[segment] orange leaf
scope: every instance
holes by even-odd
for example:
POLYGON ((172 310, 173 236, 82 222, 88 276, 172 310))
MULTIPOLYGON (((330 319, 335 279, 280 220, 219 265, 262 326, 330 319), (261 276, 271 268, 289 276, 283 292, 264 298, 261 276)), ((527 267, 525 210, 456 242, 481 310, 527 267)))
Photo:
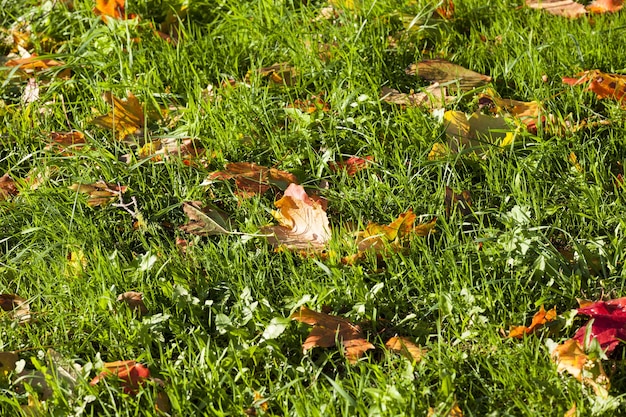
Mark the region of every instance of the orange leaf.
POLYGON ((142 106, 136 97, 131 93, 129 93, 126 100, 122 100, 115 97, 109 92, 104 93, 104 100, 112 106, 112 110, 109 114, 95 118, 93 122, 101 127, 114 130, 117 134, 117 138, 121 140, 127 136, 136 133, 139 129, 144 128, 145 118, 142 106))
POLYGON ((291 319, 313 326, 312 330, 303 344, 303 352, 315 347, 332 347, 338 342, 344 347, 346 356, 350 362, 354 364, 367 350, 376 348, 366 340, 360 326, 352 324, 351 322, 344 318, 314 311, 304 306, 297 312, 293 313, 290 317, 291 319))
POLYGON ((624 75, 604 73, 598 70, 591 70, 580 73, 578 78, 563 77, 561 82, 574 86, 582 84, 589 83, 587 90, 594 92, 599 99, 609 98, 623 103, 621 104, 626 106, 626 76, 624 75))
POLYGON ((597 395, 604 398, 608 398, 608 391, 610 387, 610 382, 603 368, 599 358, 592 360, 586 355, 578 341, 573 339, 570 339, 558 346, 551 352, 551 357, 557 364, 557 371, 562 372, 566 371, 580 381, 592 387, 597 395))
POLYGON ((8 173, 5 173, 0 179, 0 201, 8 199, 11 196, 17 195, 19 192, 17 188, 14 180, 10 177, 8 173))
POLYGON ((366 168, 373 160, 373 156, 367 156, 364 158, 357 157, 352 155, 351 157, 341 162, 332 163, 329 165, 330 169, 334 172, 341 170, 345 170, 348 176, 354 176, 358 172, 366 168))
POLYGON ((148 311, 143 301, 143 294, 140 292, 129 291, 119 295, 116 301, 125 303, 129 308, 139 316, 146 314, 148 311))
POLYGON ((103 21, 106 22, 108 18, 121 19, 131 19, 136 17, 135 13, 127 15, 125 11, 125 0, 96 0, 96 5, 93 10, 96 15, 100 15, 103 21))
POLYGON ((400 215, 398 218, 388 225, 381 225, 373 223, 368 224, 365 230, 361 232, 357 235, 357 243, 359 251, 371 250, 382 251, 387 245, 392 243, 399 244, 401 240, 406 238, 412 233, 418 236, 426 236, 433 232, 436 221, 436 218, 430 222, 421 224, 414 226, 416 216, 410 208, 408 211, 400 215))
POLYGON ((443 0, 443 3, 436 9, 436 13, 440 16, 445 19, 450 19, 453 17, 455 8, 454 9, 454 4, 452 0, 443 0))
MULTIPOLYGON (((51 68, 64 65, 64 63, 51 59, 41 58, 34 54, 33 54, 29 57, 9 60, 5 64, 6 67, 19 67, 20 70, 28 74, 31 74, 38 71, 43 71, 51 69, 51 68)), ((69 77, 71 71, 67 69, 59 73, 59 77, 64 78, 69 77)))
POLYGON ((224 180, 235 179, 235 184, 239 192, 237 194, 245 198, 264 193, 268 191, 272 186, 276 186, 281 189, 287 188, 289 184, 293 183, 297 184, 298 180, 293 174, 273 168, 267 168, 254 163, 240 162, 227 164, 224 171, 217 171, 210 174, 207 180, 202 184, 206 184, 216 180, 224 180))
POLYGON ((613 12, 617 12, 623 8, 623 0, 595 0, 586 7, 589 12, 601 14, 602 13, 613 12))
POLYGON ((126 394, 136 394, 138 389, 150 376, 150 370, 143 365, 132 360, 126 361, 119 361, 107 363, 104 364, 104 370, 90 381, 90 385, 93 386, 100 382, 103 379, 109 376, 115 375, 122 381, 122 385, 126 394))
POLYGON ((397 352, 410 359, 412 359, 416 362, 420 362, 422 358, 426 351, 426 350, 420 347, 405 337, 399 336, 394 336, 387 341, 385 345, 388 349, 397 352))
POLYGON ((543 326, 545 323, 550 322, 555 320, 557 316, 556 307, 546 312, 542 304, 539 311, 534 315, 531 325, 529 327, 523 326, 517 326, 511 329, 509 333, 509 337, 514 338, 523 338, 524 335, 531 334, 543 326))
POLYGON ((302 186, 292 183, 285 191, 284 196, 274 203, 279 211, 274 211, 273 215, 280 225, 274 226, 266 226, 261 229, 263 233, 270 233, 274 235, 268 238, 269 243, 275 246, 283 246, 289 249, 310 250, 323 250, 331 236, 328 218, 320 202, 314 200, 307 195, 302 186))

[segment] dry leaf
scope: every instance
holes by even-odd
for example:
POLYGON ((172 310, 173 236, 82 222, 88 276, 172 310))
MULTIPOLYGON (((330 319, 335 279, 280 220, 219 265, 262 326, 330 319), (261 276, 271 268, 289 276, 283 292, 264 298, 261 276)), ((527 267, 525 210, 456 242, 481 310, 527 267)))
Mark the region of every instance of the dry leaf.
POLYGON ((100 16, 104 22, 107 22, 108 18, 121 19, 132 19, 137 16, 134 14, 126 14, 125 10, 125 6, 126 0, 96 0, 96 5, 93 10, 95 14, 100 16))
POLYGON ((413 361, 418 362, 422 360, 423 356, 426 352, 426 350, 417 345, 405 337, 399 336, 394 336, 385 343, 385 347, 391 350, 401 354, 406 357, 413 360, 413 361))
POLYGON ((481 74, 452 63, 446 60, 438 59, 426 60, 410 65, 405 72, 410 75, 417 75, 423 79, 432 83, 438 83, 442 86, 450 88, 458 87, 462 91, 469 91, 488 83, 491 81, 491 77, 481 74))
POLYGON ((455 8, 452 0, 443 0, 443 1, 439 7, 437 7, 435 11, 441 18, 446 19, 451 19, 454 15, 455 8))
POLYGON ((174 156, 183 159, 183 162, 189 165, 193 159, 200 157, 205 154, 205 150, 201 145, 198 140, 190 138, 176 139, 178 138, 164 138, 149 142, 139 149, 138 156, 143 159, 150 159, 154 161, 159 161, 166 160, 174 156))
POLYGON ((128 186, 122 186, 114 184, 110 184, 103 181, 99 181, 93 184, 74 184, 67 188, 79 193, 88 194, 87 204, 91 207, 104 205, 120 199, 121 195, 126 192, 128 186))
POLYGON ((608 398, 608 391, 610 387, 610 382, 604 370, 601 362, 599 358, 592 360, 586 355, 578 341, 573 339, 570 339, 558 346, 551 352, 551 357, 557 364, 557 371, 562 373, 566 371, 583 383, 591 386, 598 397, 608 398))
POLYGON ((503 99, 497 96, 496 92, 490 89, 485 93, 479 95, 479 106, 482 107, 486 106, 491 108, 493 113, 503 116, 511 116, 521 121, 527 128, 530 133, 537 134, 537 124, 538 120, 542 120, 546 117, 540 117, 542 108, 540 103, 536 101, 526 102, 510 99, 503 99))
POLYGON ((329 164, 329 168, 334 172, 344 170, 348 176, 354 176, 358 172, 367 168, 369 164, 373 161, 373 156, 366 156, 365 158, 355 157, 357 156, 352 156, 344 161, 336 162, 329 164))
POLYGON ((426 236, 434 231, 436 222, 436 218, 429 222, 420 224, 416 226, 414 224, 416 217, 411 208, 408 211, 398 216, 398 218, 388 225, 381 225, 374 223, 370 223, 364 231, 358 233, 357 238, 357 245, 360 252, 371 250, 378 252, 384 251, 389 245, 398 247, 402 247, 402 241, 412 235, 419 236, 426 236))
MULTIPOLYGON (((297 83, 298 77, 298 72, 292 65, 286 62, 278 63, 267 67, 261 68, 256 71, 260 76, 269 80, 273 83, 278 85, 293 86, 297 83)), ((246 82, 249 82, 250 78, 250 71, 246 76, 246 82)))
POLYGON ((241 162, 227 164, 224 171, 218 171, 211 173, 207 179, 201 185, 207 185, 214 181, 235 179, 235 185, 238 190, 237 195, 245 198, 264 193, 268 191, 273 185, 282 190, 286 189, 291 183, 297 184, 298 180, 293 174, 273 168, 267 168, 253 163, 241 162))
POLYGON ((132 311, 136 312, 139 317, 148 313, 148 310, 145 305, 143 301, 143 294, 140 292, 129 291, 119 295, 116 301, 125 303, 132 311))
POLYGON ((381 100, 391 104, 395 104, 405 107, 423 107, 431 109, 435 109, 442 108, 456 100, 456 97, 448 95, 447 88, 441 87, 439 83, 436 82, 424 88, 423 91, 408 93, 400 93, 398 90, 387 87, 383 87, 381 93, 381 100))
POLYGON ((591 340, 584 340, 588 333, 591 339, 596 338, 601 347, 607 355, 612 353, 620 343, 626 342, 626 297, 605 301, 597 301, 580 308, 576 311, 580 314, 589 316, 593 319, 589 333, 586 325, 581 327, 572 338, 578 341, 581 345, 586 346, 591 340))
POLYGON ((17 188, 14 180, 10 177, 8 173, 5 173, 0 179, 0 201, 9 199, 9 197, 17 195, 19 192, 17 188))
POLYGON ((288 108, 295 108, 299 109, 305 113, 310 114, 320 111, 322 112, 326 112, 330 111, 330 104, 323 100, 324 93, 322 93, 318 95, 313 95, 309 98, 304 100, 296 99, 293 103, 286 106, 288 108))
POLYGON ((204 236, 227 234, 231 233, 227 214, 217 208, 206 206, 200 201, 183 202, 183 210, 190 220, 187 224, 180 226, 180 229, 188 233, 204 236))
POLYGON ((468 216, 472 214, 472 208, 471 195, 469 191, 465 190, 458 194, 453 191, 450 187, 446 186, 445 196, 444 201, 446 216, 449 217, 454 206, 458 209, 462 216, 468 216))
MULTIPOLYGON (((10 67, 18 67, 20 71, 30 75, 39 72, 48 70, 57 67, 65 65, 64 63, 53 59, 44 58, 40 57, 35 54, 27 54, 26 57, 16 59, 12 59, 6 62, 3 66, 10 67)), ((69 78, 72 70, 66 69, 57 74, 59 78, 69 78)))
POLYGON ((93 122, 99 126, 108 129, 115 130, 117 139, 121 140, 128 136, 136 133, 144 127, 145 119, 144 112, 141 104, 137 98, 129 92, 126 100, 121 100, 114 96, 110 92, 106 92, 103 97, 105 101, 111 105, 113 109, 109 114, 95 118, 93 122))
POLYGON ((291 319, 313 326, 312 330, 303 344, 303 352, 315 347, 333 347, 338 342, 344 347, 346 356, 353 365, 368 350, 376 348, 366 340, 360 326, 352 324, 351 322, 344 318, 314 311, 304 306, 298 312, 294 312, 290 317, 291 319))
POLYGON ((458 111, 446 111, 443 118, 446 125, 445 132, 449 139, 448 146, 452 152, 457 153, 463 148, 467 148, 478 150, 480 154, 490 147, 496 146, 503 147, 510 145, 514 139, 514 133, 503 117, 493 117, 475 112, 468 118, 464 112, 458 111))
POLYGON ((73 131, 69 132, 51 132, 50 135, 51 142, 44 148, 47 150, 58 149, 63 150, 67 147, 75 145, 79 145, 75 147, 78 149, 82 148, 81 144, 82 145, 86 143, 84 134, 78 131, 73 131))
POLYGON ((29 78, 28 82, 24 89, 22 93, 21 99, 22 103, 27 104, 33 103, 39 99, 39 86, 37 80, 34 78, 29 78))
POLYGON ((13 294, 0 294, 0 306, 4 312, 7 312, 10 318, 17 321, 21 324, 26 323, 31 321, 30 307, 28 302, 23 298, 17 295, 13 294))
POLYGON ((578 74, 579 78, 562 77, 562 82, 573 86, 589 83, 587 90, 594 92, 599 99, 603 99, 607 98, 620 102, 622 106, 626 106, 626 75, 605 73, 598 70, 590 70, 578 74))
POLYGON ((132 360, 127 361, 119 361, 107 363, 104 364, 104 370, 90 381, 91 386, 95 385, 105 378, 113 375, 120 379, 125 393, 133 395, 137 393, 139 388, 150 376, 150 371, 143 365, 132 360))
POLYGON ((308 196, 302 186, 292 183, 285 191, 284 196, 274 204, 279 210, 272 213, 280 225, 274 226, 266 226, 261 229, 262 233, 273 234, 268 238, 268 242, 274 246, 281 246, 289 249, 308 250, 323 250, 331 237, 328 218, 321 204, 308 196))
POLYGON ((598 14, 610 12, 612 13, 621 10, 623 7, 623 0, 595 0, 586 7, 589 12, 598 14))
POLYGON ((555 320, 557 316, 556 307, 546 312, 542 304, 539 311, 534 315, 531 325, 529 327, 523 326, 518 326, 511 328, 508 337, 513 338, 522 338, 526 335, 532 334, 537 330, 541 328, 545 323, 550 322, 555 320))
POLYGON ((576 417, 577 415, 577 408, 576 403, 573 403, 572 407, 565 413, 563 417, 576 417))
POLYGON ((464 415, 457 402, 455 401, 451 408, 445 410, 445 414, 440 413, 436 414, 436 412, 434 408, 430 407, 428 413, 427 412, 427 417, 436 417, 434 416, 441 417, 463 417, 464 415))
POLYGON ((544 10, 551 14, 571 18, 576 18, 585 15, 587 12, 583 5, 572 0, 527 0, 526 3, 531 8, 544 10))

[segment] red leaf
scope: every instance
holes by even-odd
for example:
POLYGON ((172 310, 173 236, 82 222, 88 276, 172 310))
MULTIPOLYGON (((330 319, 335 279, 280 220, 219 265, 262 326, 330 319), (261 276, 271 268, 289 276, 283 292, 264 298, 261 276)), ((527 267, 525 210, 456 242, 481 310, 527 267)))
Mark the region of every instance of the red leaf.
MULTIPOLYGON (((596 338, 605 352, 609 355, 622 341, 626 341, 626 297, 607 301, 599 301, 578 309, 578 313, 589 316, 594 320, 591 325, 590 334, 590 338, 596 338)), ((587 332, 587 324, 578 330, 573 339, 577 340, 581 345, 586 346, 585 336, 587 332)))
POLYGON ((150 376, 150 370, 143 365, 132 360, 127 361, 119 361, 107 363, 104 364, 105 368, 103 371, 90 381, 90 385, 93 386, 97 384, 101 380, 111 375, 115 375, 122 381, 121 384, 126 394, 136 394, 138 389, 150 376))

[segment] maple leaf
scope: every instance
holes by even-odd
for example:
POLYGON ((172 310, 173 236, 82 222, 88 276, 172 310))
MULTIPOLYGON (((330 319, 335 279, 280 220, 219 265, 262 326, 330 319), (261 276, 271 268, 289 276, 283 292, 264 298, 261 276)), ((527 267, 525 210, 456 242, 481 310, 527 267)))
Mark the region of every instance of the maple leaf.
POLYGON ((494 90, 489 89, 487 92, 479 95, 479 107, 490 107, 493 113, 499 114, 502 116, 511 116, 521 121, 527 128, 530 133, 537 134, 537 121, 545 119, 544 117, 540 117, 542 108, 540 103, 537 101, 526 102, 510 99, 505 99, 498 97, 494 90))
POLYGON ((129 360, 125 361, 120 361, 105 363, 104 366, 104 370, 90 381, 90 385, 93 386, 97 384, 103 379, 111 376, 115 376, 120 380, 125 393, 133 395, 137 394, 139 387, 143 385, 150 376, 150 370, 143 365, 133 360, 129 360))
POLYGON ((427 81, 434 83, 449 85, 448 89, 456 85, 462 91, 469 91, 485 84, 491 81, 491 77, 470 70, 443 59, 434 59, 430 60, 426 60, 410 65, 405 72, 410 75, 417 75, 427 81))
POLYGON ((348 176, 354 176, 358 172, 367 168, 367 167, 373 160, 373 156, 366 156, 365 158, 361 158, 356 156, 352 156, 344 161, 331 163, 328 167, 334 172, 344 170, 348 176))
POLYGON ((293 174, 273 168, 267 168, 254 163, 240 162, 235 163, 228 163, 223 171, 217 171, 209 174, 209 177, 200 185, 207 185, 214 181, 235 179, 235 185, 238 190, 237 195, 247 198, 259 194, 263 194, 269 190, 271 186, 275 186, 281 189, 286 189, 290 183, 298 184, 298 180, 293 174))
POLYGON ((138 99, 132 93, 128 93, 127 99, 121 100, 114 96, 110 92, 106 92, 103 96, 104 100, 112 106, 112 110, 109 114, 95 118, 93 122, 99 126, 108 129, 114 130, 117 134, 117 139, 122 140, 127 136, 135 133, 144 127, 145 118, 142 106, 138 99))
POLYGON ((143 301, 143 295, 141 292, 129 291, 118 296, 117 301, 124 303, 134 312, 139 316, 145 315, 148 311, 143 301))
POLYGON ((19 192, 17 188, 14 180, 10 177, 8 173, 5 173, 0 179, 0 201, 6 200, 10 197, 18 194, 19 192))
POLYGON ((88 194, 87 204, 91 207, 105 205, 114 201, 120 198, 122 194, 126 192, 128 186, 122 186, 114 184, 110 184, 100 180, 93 184, 74 184, 67 188, 79 193, 88 194))
POLYGON ((391 104, 395 104, 405 107, 423 107, 433 109, 442 108, 456 100, 456 97, 448 95, 446 87, 441 87, 438 81, 424 88, 421 92, 402 93, 397 90, 384 86, 381 91, 381 100, 391 104))
POLYGON ((385 343, 385 347, 392 351, 399 353, 408 358, 416 362, 420 362, 427 351, 414 343, 406 337, 398 336, 393 336, 385 343))
POLYGON ((30 308, 29 304, 26 299, 14 294, 0 294, 0 308, 5 312, 7 312, 10 318, 16 320, 21 324, 25 323, 30 322, 31 318, 30 312, 30 308))
POLYGON ((95 14, 100 16, 104 22, 107 22, 109 18, 118 19, 132 19, 137 16, 134 14, 126 14, 125 7, 126 0, 96 0, 96 5, 93 10, 95 14))
POLYGON ((289 249, 306 250, 323 250, 331 237, 328 218, 320 202, 309 197, 302 186, 293 183, 286 189, 282 198, 274 203, 279 210, 272 213, 280 225, 274 226, 266 226, 261 229, 262 233, 272 234, 267 241, 274 246, 281 246, 289 249))
POLYGON ((603 99, 607 98, 615 100, 626 106, 626 75, 605 73, 598 70, 590 70, 578 74, 579 78, 562 77, 562 82, 573 86, 589 83, 587 90, 595 93, 598 99, 603 99))
POLYGON ((561 373, 566 371, 583 383, 592 387, 597 395, 603 398, 607 398, 610 386, 610 382, 603 368, 600 358, 592 359, 586 354, 577 340, 570 339, 560 345, 558 345, 551 351, 551 358, 557 363, 557 371, 561 373))
POLYGON ((180 227, 180 229, 188 233, 204 236, 227 234, 231 233, 227 214, 216 208, 204 205, 201 201, 183 202, 183 210, 190 220, 190 222, 180 227))
MULTIPOLYGON (((612 353, 619 344, 626 340, 626 297, 623 298, 584 304, 577 310, 579 314, 590 316, 593 319, 589 333, 590 338, 596 338, 606 354, 612 353)), ((572 338, 578 341, 581 345, 586 346, 590 343, 590 340, 585 340, 589 324, 580 328, 572 338)))
POLYGON ((417 217, 413 212, 411 208, 407 212, 400 214, 398 218, 388 225, 382 225, 374 223, 369 223, 364 231, 357 233, 357 246, 359 251, 362 252, 369 250, 373 250, 376 252, 382 252, 389 245, 397 247, 401 247, 402 241, 412 235, 419 236, 426 236, 433 232, 436 222, 436 218, 429 222, 416 225, 414 224, 417 217))
MULTIPOLYGON (((501 117, 493 117, 476 112, 468 118, 464 112, 458 111, 445 111, 443 119, 446 124, 445 132, 449 139, 448 146, 453 153, 457 153, 463 148, 469 148, 483 152, 490 146, 495 146, 504 147, 510 145, 514 139, 514 134, 505 119, 501 117)), ((433 147, 431 153, 435 152, 433 147)))
POLYGON ((291 319, 313 326, 312 330, 302 346, 304 352, 315 347, 333 347, 338 342, 343 346, 346 356, 350 363, 354 364, 368 350, 376 348, 370 343, 365 338, 360 326, 353 324, 344 318, 314 311, 302 305, 299 311, 293 313, 290 317, 291 319))
POLYGON ((546 312, 544 306, 542 305, 539 311, 534 315, 530 327, 522 326, 517 326, 510 329, 508 337, 513 338, 522 338, 526 335, 530 335, 540 328, 546 323, 555 320, 557 316, 556 307, 546 312))

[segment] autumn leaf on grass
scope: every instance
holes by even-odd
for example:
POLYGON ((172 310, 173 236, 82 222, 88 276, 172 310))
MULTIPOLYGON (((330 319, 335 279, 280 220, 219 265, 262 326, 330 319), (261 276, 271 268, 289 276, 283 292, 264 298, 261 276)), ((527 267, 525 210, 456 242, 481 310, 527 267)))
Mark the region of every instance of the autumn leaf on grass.
POLYGON ((455 101, 457 97, 449 95, 446 87, 442 87, 436 82, 424 88, 421 92, 402 93, 397 90, 384 86, 381 91, 381 100, 391 104, 395 104, 404 107, 422 107, 430 109, 435 109, 442 108, 455 101))
MULTIPOLYGON (((280 85, 291 86, 295 85, 298 79, 298 72, 292 65, 286 62, 278 63, 267 67, 261 68, 256 71, 261 77, 270 80, 273 84, 280 85)), ((250 81, 251 71, 249 71, 245 78, 247 83, 250 81)))
POLYGON ((369 164, 373 162, 373 156, 366 156, 365 158, 361 158, 356 156, 352 156, 347 159, 343 161, 330 163, 329 167, 331 171, 336 172, 344 170, 348 176, 354 176, 358 172, 367 168, 369 164))
POLYGON ((491 81, 491 77, 470 70, 442 59, 435 59, 431 60, 426 60, 410 65, 405 72, 410 75, 417 75, 423 79, 432 83, 438 82, 441 86, 451 89, 457 87, 462 91, 469 91, 486 84, 491 81))
POLYGON ((200 201, 183 202, 183 209, 190 221, 179 228, 185 232, 202 236, 207 236, 225 234, 230 234, 231 232, 227 214, 220 210, 214 207, 206 206, 200 201))
POLYGON ((526 102, 510 99, 504 99, 499 97, 493 90, 489 89, 484 93, 479 95, 479 106, 491 108, 492 112, 504 116, 511 116, 517 119, 523 123, 531 133, 537 134, 537 123, 540 119, 541 109, 541 104, 537 101, 526 102))
POLYGON ((416 362, 420 362, 426 352, 426 350, 417 345, 407 338, 400 336, 393 336, 385 343, 385 347, 390 350, 398 353, 416 362))
POLYGON ((547 323, 555 320, 557 316, 556 307, 546 312, 543 305, 542 305, 539 310, 534 316, 530 326, 529 327, 523 326, 517 326, 510 329, 508 337, 513 338, 522 338, 526 335, 530 335, 547 323))
POLYGON ((261 229, 262 233, 273 235, 268 238, 268 242, 275 247, 284 247, 288 249, 305 250, 323 250, 331 237, 328 218, 320 202, 309 197, 302 186, 292 183, 285 191, 283 197, 274 203, 278 210, 272 213, 279 225, 275 226, 266 226, 261 229))
POLYGON ((125 10, 125 6, 126 0, 96 0, 96 5, 93 10, 95 14, 100 16, 104 22, 107 22, 109 18, 118 19, 132 19, 137 16, 134 14, 127 14, 125 10))
POLYGON ((107 363, 104 364, 104 370, 90 381, 90 385, 93 386, 97 384, 102 380, 108 377, 115 376, 120 380, 125 393, 133 395, 137 394, 138 390, 150 376, 150 371, 143 365, 132 360, 126 361, 119 361, 107 363))
POLYGON ((605 73, 598 70, 590 70, 578 74, 578 78, 563 77, 562 82, 569 85, 575 86, 589 83, 586 91, 591 91, 595 93, 598 99, 611 99, 620 102, 622 106, 626 106, 626 75, 605 73))
POLYGON ((172 157, 180 157, 185 165, 192 165, 195 159, 199 158, 205 154, 205 150, 197 140, 190 138, 184 138, 180 139, 174 138, 162 138, 147 143, 139 149, 138 156, 143 159, 150 159, 156 162, 166 160, 172 157))
POLYGON ((288 108, 293 108, 298 109, 308 114, 312 114, 318 112, 326 112, 330 111, 330 104, 322 99, 324 95, 322 92, 321 94, 311 96, 307 99, 296 99, 293 103, 286 106, 288 108))
POLYGON ((110 184, 103 181, 99 181, 92 184, 74 184, 69 187, 68 188, 78 193, 87 194, 88 196, 87 204, 92 207, 105 205, 119 199, 123 193, 127 191, 127 186, 122 186, 114 184, 110 184))
POLYGON ((313 326, 312 330, 302 346, 304 352, 315 347, 332 347, 339 343, 345 350, 345 354, 349 361, 353 364, 368 350, 376 348, 365 339, 363 332, 359 326, 352 323, 344 318, 314 311, 304 306, 298 311, 293 313, 290 318, 297 321, 313 326))
POLYGON ((595 0, 590 4, 586 7, 589 12, 598 14, 611 12, 612 13, 619 11, 623 8, 623 0, 595 0))
POLYGON ((127 99, 121 100, 114 96, 109 92, 105 92, 103 98, 113 108, 111 112, 106 115, 97 117, 92 121, 97 125, 106 129, 110 129, 115 131, 119 140, 123 140, 126 136, 134 134, 144 127, 145 119, 144 112, 141 103, 132 93, 128 93, 127 99))
POLYGON ((535 9, 541 9, 551 14, 571 18, 576 18, 585 15, 587 12, 583 5, 572 0, 527 0, 526 3, 528 7, 535 9))
POLYGON ((465 190, 458 194, 453 191, 451 187, 446 186, 444 202, 446 214, 447 217, 450 217, 453 208, 457 207, 462 216, 468 216, 472 214, 472 208, 471 195, 469 191, 465 190))
POLYGON ((0 201, 9 199, 12 196, 16 196, 19 192, 15 182, 7 172, 0 178, 0 201))
POLYGON ((26 299, 14 294, 0 294, 0 306, 2 310, 8 314, 11 319, 16 320, 21 324, 26 323, 31 321, 30 308, 29 304, 26 299))
POLYGON ((254 163, 240 162, 236 163, 230 163, 225 166, 225 170, 210 173, 208 178, 200 185, 206 185, 210 184, 214 181, 235 180, 235 185, 238 190, 238 195, 245 198, 264 193, 268 191, 273 185, 282 190, 286 189, 291 183, 297 184, 298 180, 293 174, 273 168, 267 168, 254 163))
MULTIPOLYGON (((29 75, 65 65, 63 62, 52 59, 40 57, 35 54, 22 58, 12 59, 6 62, 3 66, 10 67, 16 67, 21 71, 29 75)), ((64 69, 57 76, 60 78, 69 78, 72 70, 64 69)))
POLYGON ((607 398, 610 387, 610 382, 603 368, 600 358, 591 359, 584 351, 582 347, 577 340, 571 339, 553 348, 550 356, 557 365, 557 371, 561 373, 566 371, 578 380, 592 388, 598 397, 607 398))
POLYGON ((414 224, 417 217, 410 208, 408 211, 398 216, 398 218, 388 225, 382 225, 374 223, 368 224, 365 230, 357 234, 357 247, 360 252, 371 250, 378 252, 383 252, 388 246, 397 247, 402 247, 403 241, 407 239, 411 236, 426 236, 434 232, 434 228, 436 224, 436 218, 429 222, 416 225, 414 224))
POLYGON ((601 347, 607 355, 611 354, 619 344, 626 341, 626 297, 617 299, 606 301, 601 301, 585 304, 577 310, 578 314, 586 315, 592 318, 591 324, 588 324, 580 328, 576 333, 573 338, 583 346, 588 346, 591 340, 585 340, 587 333, 591 339, 596 338, 601 347))
POLYGON ((147 314, 148 310, 143 301, 143 295, 141 292, 129 291, 118 296, 117 301, 123 303, 127 305, 131 311, 135 312, 139 316, 147 314))
POLYGON ((18 355, 14 352, 6 351, 0 351, 0 381, 8 376, 8 374, 16 369, 16 365, 19 359, 18 355))
POLYGON ((441 18, 446 19, 451 19, 454 15, 455 8, 454 5, 453 0, 443 0, 439 7, 437 7, 435 11, 441 18))

